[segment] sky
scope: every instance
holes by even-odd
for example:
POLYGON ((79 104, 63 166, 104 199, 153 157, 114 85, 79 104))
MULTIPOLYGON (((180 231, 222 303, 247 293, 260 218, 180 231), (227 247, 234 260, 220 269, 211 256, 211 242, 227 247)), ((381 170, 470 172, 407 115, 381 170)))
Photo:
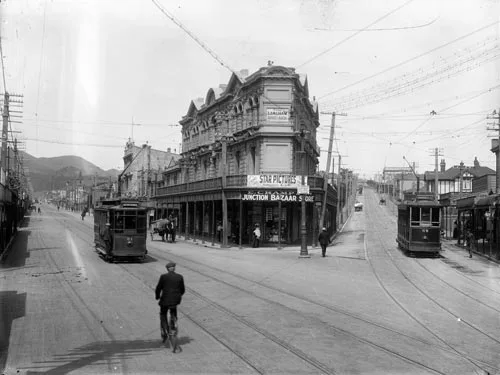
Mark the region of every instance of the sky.
POLYGON ((12 123, 13 136, 20 140, 25 151, 36 157, 78 155, 104 169, 122 168, 125 143, 131 137, 137 145, 146 143, 159 150, 178 150, 181 141, 179 121, 187 112, 191 100, 206 96, 208 89, 228 82, 232 72, 247 68, 251 74, 269 62, 293 68, 308 76, 310 97, 316 97, 321 114, 317 140, 322 150, 319 169, 325 170, 332 114, 336 112, 334 152, 336 167, 341 154, 343 167, 350 168, 363 177, 372 178, 386 167, 407 167, 407 162, 414 163, 418 174, 434 169, 436 149, 439 161, 444 158, 447 168, 462 162, 472 166, 475 156, 481 164, 495 169, 495 156, 490 152, 492 137, 498 137, 498 120, 489 119, 494 110, 500 112, 500 0, 249 0, 1 0, 0 5, 0 38, 2 49, 2 73, 0 91, 22 95, 22 123, 12 123), (162 9, 182 24, 182 28, 165 15, 162 9), (186 29, 203 44, 204 48, 189 35, 186 29))

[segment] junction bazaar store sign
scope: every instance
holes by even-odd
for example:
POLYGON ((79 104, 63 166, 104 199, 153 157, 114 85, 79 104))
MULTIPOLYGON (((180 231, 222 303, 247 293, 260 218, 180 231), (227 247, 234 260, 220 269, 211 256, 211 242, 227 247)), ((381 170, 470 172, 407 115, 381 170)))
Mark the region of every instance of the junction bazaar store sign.
POLYGON ((294 192, 282 192, 278 191, 274 192, 264 192, 256 191, 252 192, 250 191, 242 194, 242 201, 267 202, 279 202, 277 201, 286 202, 302 202, 303 197, 305 198, 305 202, 314 202, 314 195, 299 195, 294 192))

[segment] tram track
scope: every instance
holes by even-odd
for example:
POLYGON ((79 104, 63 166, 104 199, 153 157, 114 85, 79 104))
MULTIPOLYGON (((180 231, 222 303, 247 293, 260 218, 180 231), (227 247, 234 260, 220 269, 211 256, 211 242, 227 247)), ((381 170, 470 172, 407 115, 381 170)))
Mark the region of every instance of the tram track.
MULTIPOLYGON (((221 305, 203 296, 191 288, 187 287, 186 289, 191 294, 197 298, 212 306, 216 306, 221 311, 242 323, 265 337, 279 346, 285 349, 320 371, 321 373, 335 375, 337 372, 314 358, 309 356, 305 353, 300 351, 279 338, 274 337, 247 320, 242 318, 226 309, 221 305)), ((246 355, 232 347, 217 335, 211 332, 202 322, 183 311, 178 312, 204 332, 253 369, 259 374, 268 373, 258 365, 249 359, 246 355)), ((154 292, 154 287, 139 276, 135 275, 130 269, 119 263, 114 263, 125 272, 149 288, 154 292)), ((76 226, 72 226, 87 236, 87 238, 80 236, 78 237, 92 245, 88 240, 88 232, 84 231, 76 226)))
MULTIPOLYGON (((333 311, 347 315, 352 318, 363 321, 368 324, 371 324, 425 344, 430 345, 455 355, 465 360, 480 362, 478 359, 472 359, 454 350, 444 342, 445 347, 431 343, 427 341, 418 339, 368 320, 344 311, 340 311, 329 306, 315 302, 297 295, 283 291, 277 288, 273 288, 260 282, 252 280, 212 267, 207 266, 198 262, 194 262, 190 259, 180 256, 170 254, 169 258, 156 255, 154 256, 166 261, 175 258, 185 260, 183 267, 218 282, 253 296, 254 297, 282 308, 290 309, 289 307, 272 300, 267 299, 256 294, 214 277, 192 267, 185 265, 187 262, 201 265, 238 278, 247 281, 301 300, 327 309, 333 311)), ((327 367, 298 349, 291 346, 271 333, 261 329, 251 322, 243 318, 232 312, 223 306, 203 296, 192 289, 188 289, 191 294, 213 306, 232 318, 262 334, 263 336, 288 350, 324 373, 335 373, 335 371, 327 367)), ((319 324, 326 325, 336 331, 393 356, 397 357, 407 362, 431 372, 441 374, 445 373, 437 370, 395 351, 338 327, 320 320, 319 324)), ((213 337, 220 342, 217 337, 204 328, 202 323, 197 321, 191 317, 186 315, 187 318, 213 337)), ((143 279, 135 275, 126 267, 119 264, 120 267, 126 272, 137 278, 141 282, 147 284, 143 279)), ((233 353, 247 363, 249 362, 239 353, 233 353)), ((302 314, 299 310, 292 309, 291 313, 298 314, 302 314)), ((226 345, 224 346, 233 352, 233 349, 226 345)), ((490 367, 490 364, 484 364, 490 367)))
MULTIPOLYGON (((88 331, 96 343, 102 340, 95 331, 95 326, 99 326, 104 333, 110 341, 116 341, 116 337, 103 325, 101 320, 89 306, 85 302, 85 301, 73 285, 66 279, 58 277, 56 280, 61 286, 62 290, 68 295, 68 299, 76 312, 81 318, 88 331)), ((59 271, 56 273, 63 273, 64 270, 60 268, 51 252, 45 252, 44 255, 50 264, 52 269, 59 271)), ((48 247, 41 231, 34 231, 34 235, 37 241, 42 245, 41 247, 46 248, 48 247)), ((116 363, 110 358, 106 358, 107 367, 109 372, 116 372, 116 363)), ((127 366, 124 360, 120 357, 120 367, 124 373, 127 373, 127 366)))
MULTIPOLYGON (((373 273, 381 287, 391 300, 413 320, 434 337, 479 370, 487 374, 491 370, 500 371, 500 369, 494 365, 488 363, 474 358, 456 348, 440 335, 432 330, 414 314, 400 302, 397 298, 387 287, 377 271, 373 262, 370 257, 367 251, 367 260, 373 273), (486 367, 490 370, 483 368, 486 367)), ((381 247, 386 256, 390 261, 394 268, 403 276, 404 280, 422 295, 445 312, 450 315, 455 319, 466 325, 476 332, 500 345, 500 340, 483 331, 470 322, 464 320, 457 314, 453 312, 438 301, 416 284, 406 272, 397 264, 389 250, 390 246, 387 245, 387 241, 382 238, 381 231, 387 231, 386 227, 380 228, 379 224, 379 228, 375 228, 374 232, 381 247)), ((374 216, 379 220, 373 220, 374 223, 381 223, 384 222, 381 213, 380 215, 378 208, 370 211, 375 212, 374 216)), ((469 298, 473 299, 471 296, 466 294, 469 298)), ((372 198, 372 202, 376 201, 372 198)))

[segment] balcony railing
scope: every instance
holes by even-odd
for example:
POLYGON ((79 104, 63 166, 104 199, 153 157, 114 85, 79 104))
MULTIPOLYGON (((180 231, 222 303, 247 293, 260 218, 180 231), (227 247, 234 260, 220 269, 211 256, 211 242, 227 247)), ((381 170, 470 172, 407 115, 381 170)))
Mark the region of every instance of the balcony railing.
MULTIPOLYGON (((158 188, 157 193, 159 195, 175 195, 185 193, 189 193, 218 190, 222 189, 222 177, 218 177, 216 178, 208 179, 199 181, 168 186, 158 188)), ((226 177, 226 188, 247 188, 247 175, 232 175, 226 177)), ((323 177, 313 176, 308 176, 308 184, 311 189, 323 189, 323 177)))

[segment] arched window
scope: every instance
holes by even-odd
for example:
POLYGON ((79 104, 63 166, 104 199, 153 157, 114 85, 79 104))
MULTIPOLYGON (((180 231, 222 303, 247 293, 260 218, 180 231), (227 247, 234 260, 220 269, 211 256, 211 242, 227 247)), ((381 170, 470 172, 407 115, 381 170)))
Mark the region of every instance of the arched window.
POLYGON ((241 155, 240 151, 236 151, 235 155, 236 167, 236 174, 240 174, 240 167, 241 155))

